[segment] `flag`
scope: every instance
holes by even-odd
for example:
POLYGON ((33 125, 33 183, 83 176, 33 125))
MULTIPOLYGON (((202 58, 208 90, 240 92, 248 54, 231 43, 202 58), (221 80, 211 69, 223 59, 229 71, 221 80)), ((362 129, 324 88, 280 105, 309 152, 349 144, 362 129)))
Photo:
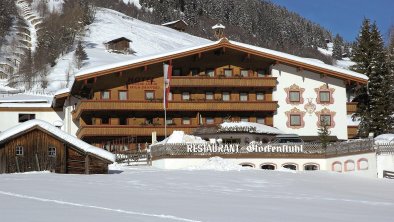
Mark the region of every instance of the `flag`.
POLYGON ((168 99, 170 92, 170 83, 172 75, 172 66, 171 64, 163 63, 164 79, 164 94, 163 99, 164 97, 163 103, 164 109, 167 109, 168 107, 168 99))

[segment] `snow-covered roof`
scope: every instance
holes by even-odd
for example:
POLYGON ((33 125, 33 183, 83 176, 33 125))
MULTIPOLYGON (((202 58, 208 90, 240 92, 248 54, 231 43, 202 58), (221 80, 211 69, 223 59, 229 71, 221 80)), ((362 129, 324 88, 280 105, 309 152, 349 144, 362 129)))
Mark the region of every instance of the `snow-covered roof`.
POLYGON ((189 24, 187 23, 183 20, 177 20, 173 21, 161 24, 164 26, 166 26, 174 24, 178 22, 182 22, 187 25, 189 24))
POLYGON ((225 29, 225 26, 219 23, 215 25, 211 28, 213 29, 217 29, 222 28, 220 29, 225 29))
POLYGON ((115 155, 103 149, 95 147, 71 135, 70 135, 49 123, 45 121, 36 119, 34 120, 30 120, 13 127, 1 133, 0 134, 0 143, 9 139, 21 133, 34 127, 38 127, 45 131, 62 140, 72 145, 76 148, 88 153, 92 154, 112 162, 116 161, 115 160, 115 155))
POLYGON ((154 145, 161 144, 172 143, 170 144, 179 143, 208 143, 200 137, 186 134, 185 133, 184 131, 173 131, 173 132, 170 136, 159 142, 154 145))
POLYGON ((390 144, 394 143, 394 134, 382 134, 374 138, 375 144, 390 144))
POLYGON ((359 81, 368 81, 368 76, 349 70, 344 69, 330 65, 322 63, 321 62, 277 51, 247 44, 234 41, 228 41, 226 38, 210 43, 196 45, 192 47, 187 47, 176 50, 173 50, 162 53, 140 57, 127 61, 86 69, 79 72, 75 75, 77 78, 89 74, 100 72, 108 72, 109 73, 113 71, 113 69, 122 68, 128 69, 128 66, 138 65, 140 63, 152 61, 153 62, 157 59, 162 58, 162 59, 176 55, 178 56, 185 53, 191 52, 195 52, 199 50, 203 51, 205 49, 210 50, 216 47, 232 47, 238 50, 246 50, 256 52, 262 56, 266 56, 271 58, 290 63, 294 63, 298 65, 321 70, 344 78, 356 79, 359 81))
POLYGON ((51 107, 53 99, 53 95, 44 95, 24 94, 16 94, 8 96, 1 98, 0 99, 0 107, 51 107))
POLYGON ((57 90, 54 94, 55 96, 67 93, 71 92, 70 91, 70 89, 68 88, 65 88, 57 90))
POLYGON ((229 130, 230 132, 233 128, 235 132, 238 129, 244 129, 244 131, 247 131, 252 133, 271 134, 284 134, 284 132, 276 128, 262 124, 250 122, 225 122, 221 124, 220 125, 220 129, 223 129, 224 131, 229 130))

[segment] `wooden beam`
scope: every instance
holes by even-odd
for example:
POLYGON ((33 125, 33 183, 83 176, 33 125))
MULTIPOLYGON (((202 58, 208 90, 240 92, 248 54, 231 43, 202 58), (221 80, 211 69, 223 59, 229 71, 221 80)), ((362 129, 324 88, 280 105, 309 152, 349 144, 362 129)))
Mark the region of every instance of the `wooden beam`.
POLYGON ((86 154, 85 161, 85 174, 89 174, 90 173, 89 170, 90 172, 89 168, 89 164, 90 166, 89 161, 89 156, 90 155, 86 154))

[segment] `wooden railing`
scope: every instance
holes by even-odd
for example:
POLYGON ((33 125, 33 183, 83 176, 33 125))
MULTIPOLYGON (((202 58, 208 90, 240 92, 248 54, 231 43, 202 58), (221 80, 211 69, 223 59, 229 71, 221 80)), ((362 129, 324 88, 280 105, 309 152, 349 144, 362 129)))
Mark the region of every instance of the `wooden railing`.
POLYGON ((357 102, 349 102, 345 105, 347 106, 347 114, 351 114, 356 112, 357 110, 357 102))
MULTIPOLYGON (((85 125, 80 127, 76 134, 78 138, 81 138, 95 136, 151 136, 154 131, 156 132, 158 136, 165 136, 165 131, 164 126, 134 126, 112 125, 85 125)), ((178 130, 184 131, 185 133, 190 134, 197 127, 193 126, 187 127, 183 127, 167 126, 167 135, 171 135, 173 131, 178 130)))
MULTIPOLYGON (((235 101, 171 101, 167 110, 170 111, 275 111, 277 108, 277 101, 260 101, 256 102, 246 101, 245 102, 235 101)), ((117 101, 108 100, 110 101, 96 100, 82 100, 77 106, 73 114, 73 118, 76 119, 80 117, 82 112, 87 111, 109 111, 122 110, 145 111, 163 111, 163 103, 160 101, 117 101)))
POLYGON ((210 77, 178 76, 174 76, 171 81, 171 87, 274 87, 278 84, 275 77, 224 77, 220 78, 216 77, 210 77))

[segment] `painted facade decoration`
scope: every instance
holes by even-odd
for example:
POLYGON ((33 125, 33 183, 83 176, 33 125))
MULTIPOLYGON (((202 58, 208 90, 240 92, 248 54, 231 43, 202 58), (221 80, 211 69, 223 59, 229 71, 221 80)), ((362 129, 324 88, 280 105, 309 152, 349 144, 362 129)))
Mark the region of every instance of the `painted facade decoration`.
POLYGON ((324 84, 318 88, 315 88, 316 96, 316 100, 317 104, 320 104, 324 106, 332 104, 334 104, 334 99, 333 94, 335 90, 334 88, 329 88, 328 84, 324 84))
POLYGON ((312 102, 313 98, 307 98, 308 102, 305 104, 304 108, 309 115, 311 115, 315 112, 316 108, 316 105, 312 102))
POLYGON ((335 125, 334 117, 336 114, 336 112, 332 111, 331 112, 328 108, 324 108, 320 111, 316 112, 317 118, 318 116, 317 126, 320 127, 322 119, 323 121, 328 121, 328 128, 332 128, 336 126, 335 125))
POLYGON ((286 112, 287 118, 287 126, 288 128, 297 129, 302 128, 305 126, 304 117, 306 112, 302 111, 297 108, 294 108, 289 111, 286 112), (298 119, 299 117, 299 122, 298 124, 296 119, 298 119))
POLYGON ((285 88, 285 92, 287 93, 286 103, 289 104, 296 105, 303 104, 304 102, 303 93, 305 92, 305 88, 301 88, 301 87, 295 84, 294 84, 287 88, 285 88))

